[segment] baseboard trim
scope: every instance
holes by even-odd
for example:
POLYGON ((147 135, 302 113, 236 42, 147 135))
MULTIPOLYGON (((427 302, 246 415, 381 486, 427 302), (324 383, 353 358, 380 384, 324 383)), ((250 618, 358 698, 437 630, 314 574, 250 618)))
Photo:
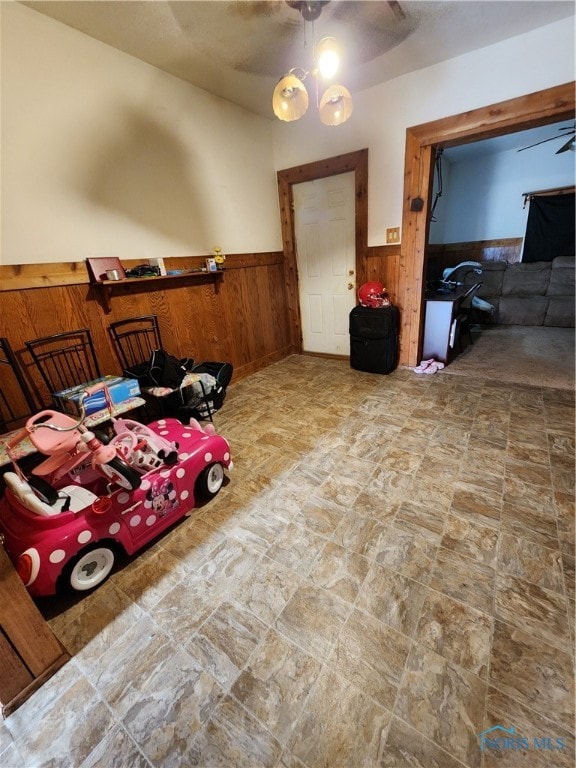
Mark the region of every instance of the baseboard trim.
POLYGON ((283 348, 242 366, 235 367, 234 371, 234 375, 232 383, 267 367, 272 364, 281 360, 295 353, 295 351, 291 345, 283 348))
POLYGON ((349 360, 350 355, 340 355, 325 353, 303 351, 300 353, 304 356, 308 356, 327 359, 349 360))

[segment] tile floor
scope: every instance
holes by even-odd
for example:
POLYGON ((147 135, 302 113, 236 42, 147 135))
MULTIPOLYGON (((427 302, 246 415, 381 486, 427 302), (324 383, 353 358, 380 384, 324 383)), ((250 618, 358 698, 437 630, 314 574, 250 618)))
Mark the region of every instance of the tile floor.
POLYGON ((385 377, 355 372, 344 362, 293 356, 232 386, 216 427, 230 439, 236 466, 222 492, 81 601, 42 601, 41 608, 74 658, 0 726, 1 768, 127 766, 198 766, 304 768, 420 767, 424 768, 573 766, 574 530, 574 400, 571 392, 446 375, 418 376, 405 368, 385 377), (515 748, 481 748, 478 734, 496 725, 514 729, 515 748))

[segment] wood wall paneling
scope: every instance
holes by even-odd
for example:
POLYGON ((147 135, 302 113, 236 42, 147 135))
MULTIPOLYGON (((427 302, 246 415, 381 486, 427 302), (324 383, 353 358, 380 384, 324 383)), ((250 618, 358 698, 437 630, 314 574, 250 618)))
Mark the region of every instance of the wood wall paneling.
MULTIPOLYGON (((192 284, 187 281, 168 280, 150 281, 112 294, 109 314, 105 311, 99 290, 90 284, 84 264, 71 264, 55 266, 53 275, 45 274, 53 265, 30 265, 21 270, 16 267, 0 267, 0 335, 8 337, 39 401, 48 403, 49 394, 33 368, 24 345, 26 340, 75 328, 89 327, 93 335, 97 356, 103 372, 120 374, 121 368, 109 335, 109 323, 136 315, 158 314, 165 349, 180 357, 193 357, 197 360, 217 360, 231 362, 235 369, 234 378, 238 379, 291 353, 288 306, 284 282, 284 258, 280 251, 260 254, 243 254, 227 256, 223 278, 217 294, 212 284, 192 284)), ((201 263, 203 259, 182 257, 164 260, 168 269, 186 269, 201 263)), ((136 262, 124 262, 125 267, 131 266, 136 262)))
POLYGON ((428 244, 426 251, 426 277, 427 281, 440 279, 444 270, 448 267, 455 266, 464 261, 505 261, 509 263, 517 263, 521 261, 523 238, 500 239, 441 244, 428 244))
POLYGON ((368 249, 365 267, 365 273, 366 281, 378 281, 382 283, 391 295, 393 305, 398 305, 398 293, 397 289, 399 282, 400 252, 400 245, 398 244, 368 247, 368 249))

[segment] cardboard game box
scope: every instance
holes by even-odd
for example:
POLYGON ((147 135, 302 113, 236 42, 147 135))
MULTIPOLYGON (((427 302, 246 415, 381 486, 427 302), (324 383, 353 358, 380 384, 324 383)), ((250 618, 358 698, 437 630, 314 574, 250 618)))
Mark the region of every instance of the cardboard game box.
MULTIPOLYGON (((53 399, 56 407, 64 412, 75 415, 79 414, 79 399, 84 389, 100 382, 106 382, 112 402, 115 404, 140 395, 140 388, 137 379, 128 379, 118 376, 108 375, 100 378, 53 394, 53 399)), ((84 403, 87 416, 107 407, 105 392, 101 390, 87 397, 84 403)))

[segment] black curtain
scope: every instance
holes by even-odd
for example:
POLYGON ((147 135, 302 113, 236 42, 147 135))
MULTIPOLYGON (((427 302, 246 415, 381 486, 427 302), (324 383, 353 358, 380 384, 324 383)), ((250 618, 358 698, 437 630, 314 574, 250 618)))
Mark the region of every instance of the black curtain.
POLYGON ((559 256, 575 256, 575 193, 557 195, 539 196, 531 196, 522 260, 524 262, 550 261, 559 256))

